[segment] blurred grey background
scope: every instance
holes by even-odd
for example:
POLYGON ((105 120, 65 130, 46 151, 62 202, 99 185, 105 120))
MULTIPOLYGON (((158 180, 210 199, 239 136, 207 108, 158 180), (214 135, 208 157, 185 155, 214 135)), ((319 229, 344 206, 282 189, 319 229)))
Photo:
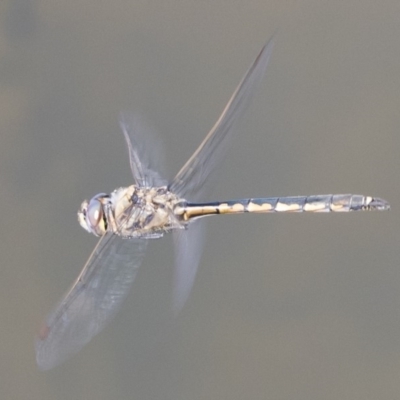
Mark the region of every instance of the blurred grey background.
POLYGON ((400 214, 399 210, 400 96, 400 4, 396 0, 284 1, 279 0, 233 1, 66 1, 4 0, 0 4, 0 199, 2 224, 0 246, 0 398, 5 399, 241 399, 394 399, 400 397, 400 214), (75 214, 83 198, 132 183, 125 144, 117 122, 121 109, 140 114, 163 143, 167 167, 164 175, 172 178, 214 123, 236 85, 261 48, 276 30, 274 53, 266 75, 221 168, 212 200, 257 196, 300 195, 338 192, 378 195, 390 201, 393 209, 387 213, 252 215, 209 219, 206 247, 192 294, 180 316, 164 336, 159 325, 171 278, 172 242, 170 237, 153 243, 125 306, 111 324, 75 357, 49 373, 37 370, 32 340, 42 319, 76 277, 97 240, 79 228, 75 214))

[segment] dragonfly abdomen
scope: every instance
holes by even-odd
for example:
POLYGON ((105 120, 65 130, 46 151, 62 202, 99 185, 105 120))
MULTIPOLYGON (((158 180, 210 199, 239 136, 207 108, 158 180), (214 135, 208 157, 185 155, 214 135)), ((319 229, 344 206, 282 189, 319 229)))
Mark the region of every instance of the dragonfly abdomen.
POLYGON ((384 210, 389 209, 389 204, 384 200, 368 196, 345 194, 327 195, 299 196, 282 197, 254 198, 225 201, 223 202, 201 203, 196 204, 190 203, 186 203, 180 210, 184 220, 202 217, 209 215, 221 214, 258 213, 293 212, 344 212, 355 211, 378 210, 384 210))

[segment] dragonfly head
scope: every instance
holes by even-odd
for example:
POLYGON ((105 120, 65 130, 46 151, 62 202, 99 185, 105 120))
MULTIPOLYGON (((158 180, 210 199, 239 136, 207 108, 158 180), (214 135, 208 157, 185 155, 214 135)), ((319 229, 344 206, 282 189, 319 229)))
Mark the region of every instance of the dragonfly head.
POLYGON ((107 230, 107 218, 104 207, 108 204, 109 200, 109 196, 104 193, 100 193, 93 197, 90 201, 84 200, 81 205, 80 209, 77 214, 78 214, 78 220, 80 224, 84 229, 90 233, 92 233, 96 236, 102 236, 107 230))

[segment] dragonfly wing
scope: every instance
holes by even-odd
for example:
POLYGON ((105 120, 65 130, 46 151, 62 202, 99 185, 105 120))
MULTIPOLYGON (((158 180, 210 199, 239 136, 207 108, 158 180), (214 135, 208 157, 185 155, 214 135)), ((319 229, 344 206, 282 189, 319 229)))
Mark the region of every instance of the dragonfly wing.
MULTIPOLYGON (((175 177, 169 187, 171 191, 185 198, 195 201, 207 190, 208 176, 219 164, 222 160, 227 144, 233 133, 235 123, 248 107, 254 91, 264 74, 272 51, 273 43, 272 38, 263 48, 254 62, 236 89, 218 120, 201 144, 175 177)), ((175 314, 179 312, 189 295, 193 284, 200 259, 204 240, 204 221, 198 220, 191 223, 187 230, 178 231, 174 232, 175 250, 175 267, 173 307, 175 314)))
POLYGON ((201 190, 209 175, 219 164, 222 158, 224 151, 229 140, 232 135, 234 125, 247 108, 249 104, 255 89, 261 80, 266 69, 273 47, 273 39, 271 39, 262 49, 254 62, 245 75, 233 94, 217 122, 194 153, 174 178, 170 186, 171 191, 191 200, 196 200, 199 195, 201 190))
POLYGON ((180 230, 174 231, 175 268, 174 272, 173 305, 173 310, 176 315, 181 310, 189 295, 195 279, 196 273, 201 257, 205 234, 205 221, 200 219, 193 222, 187 230, 180 230))
POLYGON ((132 115, 125 113, 120 114, 119 122, 125 138, 128 148, 131 169, 136 185, 143 187, 156 186, 161 186, 166 185, 166 181, 161 177, 157 171, 161 171, 160 165, 162 157, 162 153, 159 145, 152 136, 149 128, 145 126, 143 120, 137 116, 132 115))
POLYGON ((135 239, 122 239, 111 233, 106 233, 99 241, 88 260, 78 278, 66 295, 48 317, 40 332, 35 344, 37 364, 41 369, 46 370, 58 365, 77 352, 110 322, 112 318, 116 313, 130 289, 143 258, 147 244, 147 240, 135 239))

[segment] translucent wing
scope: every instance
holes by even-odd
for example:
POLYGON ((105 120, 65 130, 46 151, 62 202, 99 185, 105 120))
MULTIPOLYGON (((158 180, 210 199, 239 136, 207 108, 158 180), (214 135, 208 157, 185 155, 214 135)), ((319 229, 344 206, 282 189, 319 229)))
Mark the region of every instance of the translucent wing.
POLYGON ((204 220, 197 220, 190 224, 189 228, 186 230, 178 230, 173 232, 174 238, 175 262, 174 276, 173 309, 175 316, 181 310, 189 295, 195 279, 196 273, 200 260, 204 243, 205 231, 204 220))
POLYGON ((158 172, 162 170, 160 167, 162 157, 160 147, 151 134, 150 129, 146 126, 141 118, 125 113, 121 113, 119 121, 127 143, 131 169, 136 185, 143 187, 160 186, 166 185, 166 181, 162 179, 158 172))
POLYGON ((194 153, 174 178, 170 186, 171 191, 178 194, 183 197, 192 200, 196 200, 201 190, 209 175, 217 166, 221 160, 228 141, 232 135, 233 126, 249 105, 252 96, 257 85, 263 76, 267 66, 273 47, 272 38, 263 48, 235 91, 218 120, 214 126, 194 153))
POLYGON ((75 283, 67 294, 49 316, 38 337, 35 344, 37 364, 41 369, 46 370, 58 365, 77 352, 86 344, 111 321, 130 289, 144 255, 147 244, 147 240, 135 239, 122 239, 111 233, 106 233, 99 241, 75 283))
MULTIPOLYGON (((248 107, 253 93, 264 74, 272 51, 273 43, 272 38, 263 48, 235 91, 232 96, 219 119, 195 152, 175 177, 170 186, 171 191, 193 201, 198 200, 200 196, 204 194, 206 181, 210 174, 222 160, 227 144, 233 133, 235 123, 248 107)), ((173 302, 174 313, 178 313, 189 296, 200 260, 204 238, 204 221, 193 221, 186 230, 174 232, 175 252, 175 268, 173 302)))

